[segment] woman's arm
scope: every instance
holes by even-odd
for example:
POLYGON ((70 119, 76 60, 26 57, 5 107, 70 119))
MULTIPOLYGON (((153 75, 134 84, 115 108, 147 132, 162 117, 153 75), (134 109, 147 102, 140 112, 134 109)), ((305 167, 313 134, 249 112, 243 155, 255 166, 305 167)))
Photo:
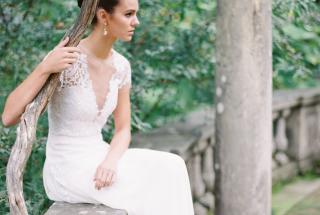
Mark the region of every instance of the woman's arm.
POLYGON ((4 126, 7 127, 17 124, 20 120, 20 117, 24 110, 27 104, 29 104, 43 86, 49 75, 49 74, 46 70, 45 66, 41 62, 30 75, 13 91, 9 95, 6 101, 2 115, 2 121, 4 126))
POLYGON ((50 75, 52 73, 60 72, 68 67, 77 60, 77 54, 74 52, 80 52, 79 48, 73 47, 63 47, 68 43, 68 38, 67 38, 59 43, 45 58, 42 62, 38 64, 32 73, 17 87, 10 93, 6 101, 2 115, 2 121, 4 126, 7 127, 14 125, 20 122, 20 118, 26 107, 36 96, 43 86, 50 75))
POLYGON ((111 185, 114 181, 116 176, 115 173, 117 166, 119 160, 123 154, 128 148, 131 140, 131 124, 130 91, 130 87, 126 86, 119 90, 118 99, 118 103, 116 108, 114 112, 115 128, 115 133, 112 138, 111 145, 105 158, 102 162, 98 167, 95 173, 94 179, 96 189, 100 190, 102 187, 111 185))
POLYGON ((118 101, 117 107, 116 108, 114 112, 115 130, 115 132, 111 141, 109 151, 106 158, 108 160, 117 162, 121 157, 124 152, 128 149, 131 139, 131 116, 130 93, 130 88, 128 87, 124 87, 123 89, 119 90, 118 101))

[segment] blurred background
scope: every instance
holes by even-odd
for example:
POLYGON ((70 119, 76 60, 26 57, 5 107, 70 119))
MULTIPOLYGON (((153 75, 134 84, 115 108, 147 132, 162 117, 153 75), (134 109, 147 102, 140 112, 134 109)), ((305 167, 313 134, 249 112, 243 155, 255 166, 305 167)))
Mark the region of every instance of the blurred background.
MULTIPOLYGON (((130 43, 118 42, 113 47, 131 61, 133 85, 131 97, 132 105, 132 133, 147 132, 160 127, 200 109, 214 106, 214 90, 215 58, 214 56, 216 2, 208 0, 140 0, 140 14, 137 14, 141 24, 136 30, 133 39, 130 43)), ((60 40, 73 23, 79 11, 76 1, 50 0, 0 0, 0 110, 2 114, 5 99, 8 95, 36 66, 40 61, 60 40)), ((319 86, 320 70, 320 1, 308 0, 273 0, 273 90, 286 89, 311 88, 319 86)), ((48 131, 47 115, 45 112, 38 123, 37 140, 35 144, 24 175, 24 193, 28 208, 30 214, 42 214, 52 203, 45 195, 42 180, 42 169, 45 156, 45 146, 44 142, 48 131)), ((9 212, 5 183, 5 170, 10 151, 15 139, 15 127, 5 128, 0 124, 0 214, 5 214, 9 212)), ((113 123, 110 119, 104 130, 105 139, 110 139, 113 131, 113 123)))

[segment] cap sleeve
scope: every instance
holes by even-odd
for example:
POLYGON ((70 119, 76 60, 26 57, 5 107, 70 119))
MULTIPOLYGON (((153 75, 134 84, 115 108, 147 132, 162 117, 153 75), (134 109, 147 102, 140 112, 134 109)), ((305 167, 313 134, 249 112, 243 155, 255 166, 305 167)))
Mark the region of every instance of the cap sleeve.
POLYGON ((129 61, 127 60, 125 60, 125 65, 123 69, 124 69, 123 73, 123 77, 119 85, 119 89, 130 88, 131 88, 131 65, 129 61))

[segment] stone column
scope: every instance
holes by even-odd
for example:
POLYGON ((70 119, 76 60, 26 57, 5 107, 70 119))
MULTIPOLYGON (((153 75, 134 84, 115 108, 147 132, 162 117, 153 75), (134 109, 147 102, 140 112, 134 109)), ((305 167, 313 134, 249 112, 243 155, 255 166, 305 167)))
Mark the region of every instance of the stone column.
POLYGON ((217 63, 215 105, 216 103, 216 128, 215 168, 216 178, 215 193, 216 215, 271 215, 271 172, 272 128, 272 51, 271 0, 227 0, 218 0, 217 17, 216 57, 217 63))

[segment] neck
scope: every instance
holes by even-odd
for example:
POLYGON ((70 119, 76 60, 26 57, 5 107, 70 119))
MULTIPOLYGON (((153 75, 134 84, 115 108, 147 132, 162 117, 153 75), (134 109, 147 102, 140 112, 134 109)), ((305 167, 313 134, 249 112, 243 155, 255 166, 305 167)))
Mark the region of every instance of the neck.
POLYGON ((103 36, 100 30, 98 29, 94 29, 87 38, 84 39, 78 44, 84 47, 93 55, 97 58, 103 60, 107 59, 111 54, 111 50, 115 41, 116 41, 116 38, 110 35, 103 36))

